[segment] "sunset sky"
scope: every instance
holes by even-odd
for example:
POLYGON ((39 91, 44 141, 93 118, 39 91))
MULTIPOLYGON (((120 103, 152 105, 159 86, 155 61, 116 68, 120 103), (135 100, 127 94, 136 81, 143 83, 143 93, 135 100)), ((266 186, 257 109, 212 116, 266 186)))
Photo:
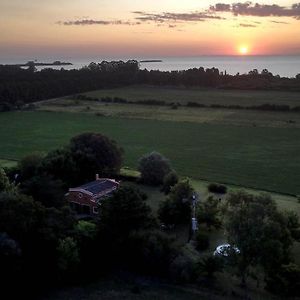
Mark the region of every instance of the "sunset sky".
POLYGON ((190 0, 79 0, 0 0, 0 60, 33 58, 83 58, 100 56, 113 57, 148 57, 171 56, 224 55, 242 55, 249 54, 253 55, 300 54, 300 3, 287 0, 267 0, 251 3, 222 0, 216 1, 190 0))

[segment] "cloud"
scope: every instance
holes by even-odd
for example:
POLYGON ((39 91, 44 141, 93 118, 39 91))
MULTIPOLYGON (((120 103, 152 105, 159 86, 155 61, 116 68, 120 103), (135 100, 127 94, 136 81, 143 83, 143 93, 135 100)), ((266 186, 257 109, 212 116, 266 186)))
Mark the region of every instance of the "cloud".
POLYGON ((138 25, 142 24, 139 22, 135 22, 119 20, 108 21, 104 20, 85 19, 78 19, 80 20, 66 21, 61 21, 57 22, 57 24, 67 26, 78 26, 97 25, 128 25, 131 26, 138 25))
MULTIPOLYGON (((173 29, 187 23, 196 23, 211 20, 225 20, 224 13, 229 13, 233 15, 232 19, 238 19, 239 16, 271 17, 291 17, 300 20, 300 3, 296 3, 288 7, 280 6, 276 4, 262 4, 250 2, 245 2, 243 3, 240 2, 231 4, 218 3, 209 7, 208 9, 202 11, 184 12, 183 13, 177 12, 165 12, 157 13, 142 11, 133 11, 133 20, 98 20, 87 17, 75 18, 75 20, 63 21, 56 22, 58 24, 68 26, 80 26, 103 25, 101 26, 113 25, 136 26, 145 23, 154 23, 158 26, 167 26, 171 29, 173 29)), ((256 27, 258 26, 253 24, 260 24, 260 22, 252 22, 252 24, 249 23, 240 23, 239 27, 256 27)), ((289 23, 274 20, 270 22, 281 24, 289 24, 289 23)))
POLYGON ((134 11, 133 14, 137 15, 135 19, 142 22, 168 23, 175 22, 201 22, 206 20, 207 19, 215 19, 219 20, 224 18, 213 13, 209 12, 201 12, 179 13, 166 12, 160 13, 149 13, 141 11, 134 11))
POLYGON ((240 22, 239 27, 243 27, 247 28, 248 27, 249 28, 253 28, 258 26, 256 25, 245 23, 241 23, 240 22))
POLYGON ((265 4, 261 4, 249 2, 240 3, 228 4, 219 3, 210 7, 210 12, 230 12, 236 16, 240 15, 245 16, 271 17, 293 17, 300 20, 300 3, 296 3, 289 7, 285 7, 274 4, 269 5, 265 4))
POLYGON ((270 22, 278 24, 289 24, 291 23, 281 21, 277 21, 274 20, 270 21, 270 22))

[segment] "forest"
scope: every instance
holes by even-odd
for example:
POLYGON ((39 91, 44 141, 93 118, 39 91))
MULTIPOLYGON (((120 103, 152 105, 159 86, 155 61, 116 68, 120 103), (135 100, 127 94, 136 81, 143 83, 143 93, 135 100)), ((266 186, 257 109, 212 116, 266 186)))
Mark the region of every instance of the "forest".
POLYGON ((56 70, 49 68, 37 71, 34 64, 31 65, 27 68, 22 68, 18 66, 0 65, 0 111, 7 111, 19 108, 25 104, 43 100, 105 88, 125 86, 136 84, 145 84, 163 86, 207 87, 221 89, 271 90, 292 91, 300 91, 300 73, 294 78, 287 78, 277 75, 275 76, 266 69, 259 73, 255 68, 247 74, 242 74, 230 75, 225 72, 221 72, 216 68, 204 69, 203 67, 180 71, 174 71, 168 72, 140 69, 139 62, 135 60, 130 60, 126 62, 122 61, 103 61, 100 63, 90 63, 89 65, 78 70, 56 70))

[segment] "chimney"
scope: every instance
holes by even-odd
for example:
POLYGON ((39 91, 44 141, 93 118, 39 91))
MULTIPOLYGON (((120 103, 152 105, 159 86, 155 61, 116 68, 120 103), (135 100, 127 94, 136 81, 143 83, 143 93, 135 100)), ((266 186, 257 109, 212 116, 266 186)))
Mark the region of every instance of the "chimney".
POLYGON ((96 181, 99 180, 99 174, 96 174, 96 181))

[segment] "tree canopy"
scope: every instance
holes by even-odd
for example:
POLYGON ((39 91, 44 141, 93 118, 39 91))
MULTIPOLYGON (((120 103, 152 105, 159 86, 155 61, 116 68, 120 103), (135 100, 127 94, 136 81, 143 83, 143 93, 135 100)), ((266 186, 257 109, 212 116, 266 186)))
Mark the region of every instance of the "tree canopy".
MULTIPOLYGON (((275 201, 268 194, 253 195, 242 191, 230 195, 227 199, 225 210, 225 226, 228 240, 232 245, 237 246, 240 251, 236 258, 242 281, 245 285, 246 280, 250 273, 250 268, 261 266, 267 276, 279 272, 282 265, 289 263, 291 258, 290 253, 291 247, 293 243, 293 236, 288 224, 288 219, 286 215, 278 211, 275 201)), ((295 221, 293 227, 295 231, 295 221)))
POLYGON ((141 173, 141 179, 144 183, 152 185, 158 185, 163 183, 165 177, 171 170, 171 168, 169 160, 164 157, 164 156, 157 152, 152 152, 148 154, 147 154, 140 158, 138 168, 141 173))
POLYGON ((173 187, 172 187, 170 192, 165 201, 162 202, 159 208, 158 215, 159 213, 159 219, 164 223, 168 225, 185 224, 189 223, 191 216, 191 202, 193 194, 193 189, 189 182, 190 181, 185 180, 178 183, 173 187))

